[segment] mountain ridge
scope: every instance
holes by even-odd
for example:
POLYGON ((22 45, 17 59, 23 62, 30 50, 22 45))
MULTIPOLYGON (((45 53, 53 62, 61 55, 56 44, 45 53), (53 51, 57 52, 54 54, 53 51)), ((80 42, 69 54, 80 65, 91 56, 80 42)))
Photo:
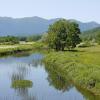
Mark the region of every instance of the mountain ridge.
MULTIPOLYGON (((22 35, 22 36, 25 35, 40 34, 47 32, 47 30, 50 24, 52 24, 58 20, 62 18, 48 19, 43 18, 36 16, 32 17, 26 17, 20 18, 4 17, 0 17, 0 36, 11 35, 17 36, 22 35)), ((100 27, 100 23, 99 25, 98 23, 93 21, 94 22, 83 23, 83 22, 72 19, 69 19, 69 21, 73 21, 78 23, 80 28, 82 32, 85 31, 98 27, 100 27)))

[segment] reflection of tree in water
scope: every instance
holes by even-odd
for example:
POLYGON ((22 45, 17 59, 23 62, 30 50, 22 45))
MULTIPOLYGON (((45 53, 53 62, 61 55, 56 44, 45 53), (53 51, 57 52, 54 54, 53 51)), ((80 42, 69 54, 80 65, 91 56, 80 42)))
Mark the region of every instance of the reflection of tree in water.
POLYGON ((14 90, 16 91, 14 92, 18 93, 16 94, 22 98, 21 100, 36 100, 36 98, 31 94, 29 94, 29 88, 18 88, 14 90))
POLYGON ((43 65, 42 61, 43 55, 41 54, 37 54, 37 53, 33 55, 32 60, 32 66, 37 67, 38 67, 38 65, 42 66, 43 65))
POLYGON ((23 51, 23 52, 14 53, 13 56, 16 57, 27 57, 31 55, 31 52, 27 51, 23 51))
MULTIPOLYGON (((15 71, 12 75, 11 79, 12 83, 16 80, 25 80, 25 78, 29 73, 29 68, 26 66, 22 64, 21 64, 19 65, 18 65, 15 71)), ((23 99, 20 100, 35 100, 35 97, 31 94, 29 92, 29 88, 27 87, 23 87, 25 88, 14 88, 14 89, 18 96, 19 96, 23 99)))
POLYGON ((57 66, 55 70, 53 67, 45 67, 46 71, 48 72, 48 76, 47 80, 49 81, 50 85, 51 85, 57 89, 60 90, 64 91, 63 92, 67 90, 68 91, 72 86, 70 83, 69 78, 68 80, 63 76, 59 73, 63 73, 62 72, 58 72, 57 70, 57 66))
POLYGON ((42 66, 42 62, 41 59, 36 59, 38 60, 34 59, 32 61, 32 66, 37 67, 38 67, 38 65, 42 66))
MULTIPOLYGON (((64 75, 64 74, 61 69, 60 71, 57 66, 55 69, 55 67, 47 65, 47 68, 45 65, 45 68, 48 73, 48 78, 47 78, 50 84, 51 85, 55 87, 56 89, 60 90, 64 91, 63 92, 67 90, 68 91, 73 85, 70 80, 65 78, 64 75)), ((83 95, 85 100, 100 100, 100 96, 96 96, 89 92, 90 91, 86 91, 86 90, 81 88, 77 86, 75 86, 78 91, 83 95)))

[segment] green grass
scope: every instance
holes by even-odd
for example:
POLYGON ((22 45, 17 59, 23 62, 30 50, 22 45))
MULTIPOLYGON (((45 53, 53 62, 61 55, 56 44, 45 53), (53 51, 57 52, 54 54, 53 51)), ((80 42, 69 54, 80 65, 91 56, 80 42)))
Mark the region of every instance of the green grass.
POLYGON ((43 43, 39 42, 31 42, 22 44, 8 45, 0 45, 0 56, 11 54, 20 52, 24 51, 27 51, 37 49, 44 49, 45 47, 43 43))
POLYGON ((70 51, 60 52, 52 52, 46 55, 45 59, 44 57, 44 63, 45 61, 48 65, 53 66, 59 67, 62 71, 63 69, 63 75, 64 73, 66 77, 70 77, 74 83, 92 92, 96 95, 99 95, 100 93, 100 46, 92 46, 94 47, 82 48, 75 48, 78 50, 75 52, 70 51))
POLYGON ((16 80, 12 83, 12 87, 15 88, 31 88, 33 84, 32 81, 28 80, 16 80))

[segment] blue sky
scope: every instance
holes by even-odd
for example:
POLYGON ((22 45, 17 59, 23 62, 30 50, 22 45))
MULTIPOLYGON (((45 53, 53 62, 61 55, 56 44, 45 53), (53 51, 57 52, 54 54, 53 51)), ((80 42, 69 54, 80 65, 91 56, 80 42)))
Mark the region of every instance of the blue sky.
POLYGON ((37 16, 42 17, 48 19, 62 17, 68 19, 74 19, 85 22, 94 21, 99 22, 100 24, 100 0, 0 0, 0 16, 14 17, 15 18, 28 17, 37 16))

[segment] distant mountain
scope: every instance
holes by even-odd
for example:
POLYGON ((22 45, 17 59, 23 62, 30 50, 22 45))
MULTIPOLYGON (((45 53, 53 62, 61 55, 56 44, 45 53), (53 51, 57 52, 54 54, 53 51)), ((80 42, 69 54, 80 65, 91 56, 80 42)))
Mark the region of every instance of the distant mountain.
MULTIPOLYGON (((50 24, 52 24, 61 18, 53 19, 49 20, 45 19, 35 16, 36 17, 29 17, 21 18, 17 18, 13 19, 15 18, 5 17, 0 17, 0 36, 7 35, 18 35, 16 36, 23 35, 28 35, 37 34, 41 34, 47 31, 48 28, 50 24)), ((72 21, 76 21, 78 23, 81 30, 81 31, 85 31, 90 29, 95 28, 100 26, 100 24, 99 24, 95 22, 84 23, 74 20, 69 20, 72 21)))
POLYGON ((95 22, 81 23, 83 22, 76 22, 78 23, 80 28, 82 32, 85 31, 90 30, 94 28, 100 27, 100 24, 99 24, 95 22))

